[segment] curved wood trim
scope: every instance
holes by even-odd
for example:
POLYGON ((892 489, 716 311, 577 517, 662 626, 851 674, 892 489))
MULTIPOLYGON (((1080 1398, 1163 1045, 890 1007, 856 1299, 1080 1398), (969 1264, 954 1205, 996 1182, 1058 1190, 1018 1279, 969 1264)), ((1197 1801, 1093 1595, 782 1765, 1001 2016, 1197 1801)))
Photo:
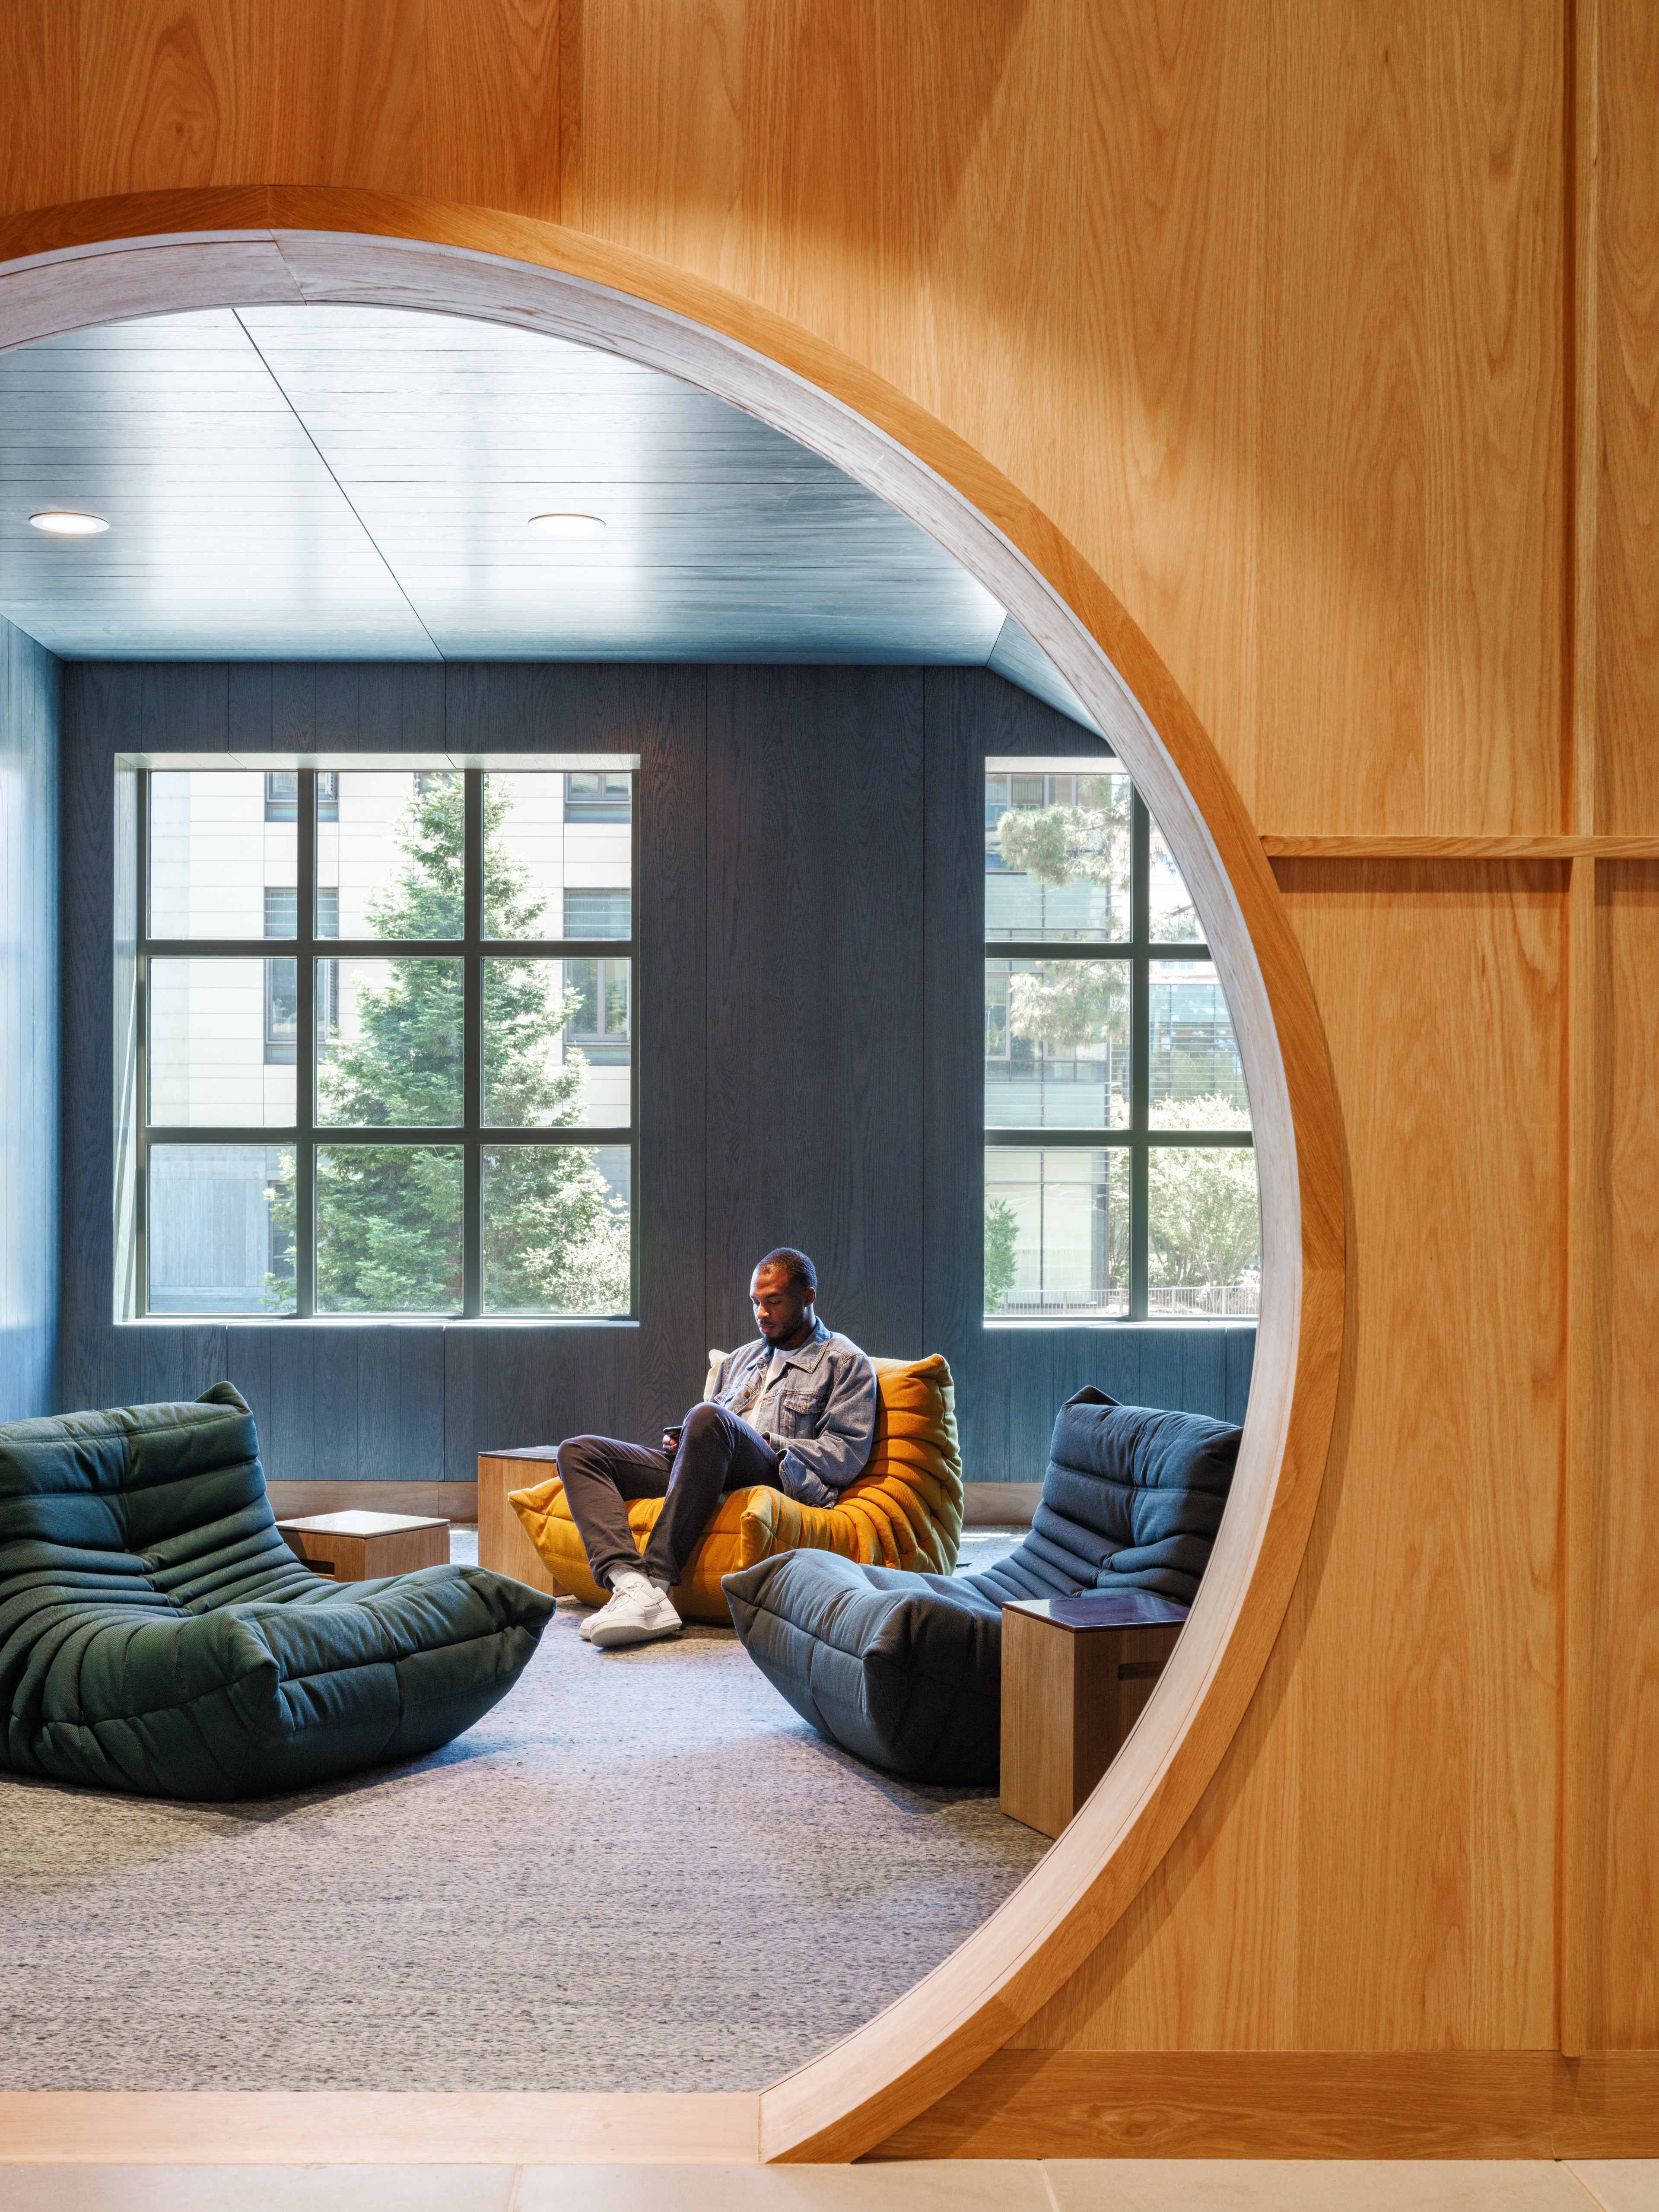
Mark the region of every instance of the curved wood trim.
POLYGON ((1307 974, 1260 840, 1210 741, 1158 655, 1107 585, 1030 500, 954 432, 857 362, 773 313, 683 270, 561 227, 511 215, 346 189, 275 187, 151 193, 39 210, 0 224, 0 347, 77 326, 230 301, 349 301, 420 307, 515 323, 623 353, 703 386, 814 447, 882 495, 950 549, 1044 647, 1107 732, 1158 817, 1192 890, 1233 1012, 1257 1133, 1263 1211, 1263 1301, 1251 1398, 1231 1504, 1188 1629, 1125 1749, 1079 1817, 1017 1893, 945 1962, 874 2021, 761 2094, 761 2155, 767 2160, 848 2160, 868 2150, 939 2097, 1007 2040, 1100 1942, 1164 1856, 1218 1766, 1256 1686, 1298 1574, 1329 1444, 1343 1328, 1345 1216, 1339 1126, 1324 1036, 1307 974))

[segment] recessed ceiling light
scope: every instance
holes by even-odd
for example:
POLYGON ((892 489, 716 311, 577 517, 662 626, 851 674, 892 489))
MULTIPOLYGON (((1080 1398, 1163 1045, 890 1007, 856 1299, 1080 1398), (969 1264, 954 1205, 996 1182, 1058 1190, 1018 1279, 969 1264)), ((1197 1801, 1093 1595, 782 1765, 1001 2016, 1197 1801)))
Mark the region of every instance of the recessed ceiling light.
POLYGON ((565 538, 591 538, 602 534, 606 527, 604 520, 595 515, 573 513, 547 513, 532 516, 528 523, 529 529, 538 533, 565 538))
POLYGON ((105 532, 111 527, 106 520, 93 514, 64 510, 44 510, 33 514, 28 518, 32 526, 46 533, 63 537, 88 537, 105 532))

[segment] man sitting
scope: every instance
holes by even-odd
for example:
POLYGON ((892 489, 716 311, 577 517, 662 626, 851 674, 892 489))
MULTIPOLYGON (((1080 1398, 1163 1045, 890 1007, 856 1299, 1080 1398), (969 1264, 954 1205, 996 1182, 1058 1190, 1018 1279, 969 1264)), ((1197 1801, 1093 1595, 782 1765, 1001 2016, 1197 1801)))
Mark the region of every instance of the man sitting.
POLYGON ((556 1453, 559 1474, 595 1580, 611 1592, 609 1602, 583 1622, 580 1633, 601 1649, 635 1644, 677 1634, 683 1625, 669 1595, 724 1492, 758 1486, 777 1488, 806 1503, 830 1507, 863 1470, 872 1450, 878 1401, 871 1361, 849 1339, 828 1330, 815 1315, 817 1271, 805 1254, 782 1247, 769 1254, 756 1268, 749 1292, 760 1337, 722 1359, 705 1398, 653 1449, 602 1437, 583 1436, 561 1442, 556 1453), (666 1498, 641 1559, 628 1522, 626 1500, 657 1497, 666 1498))

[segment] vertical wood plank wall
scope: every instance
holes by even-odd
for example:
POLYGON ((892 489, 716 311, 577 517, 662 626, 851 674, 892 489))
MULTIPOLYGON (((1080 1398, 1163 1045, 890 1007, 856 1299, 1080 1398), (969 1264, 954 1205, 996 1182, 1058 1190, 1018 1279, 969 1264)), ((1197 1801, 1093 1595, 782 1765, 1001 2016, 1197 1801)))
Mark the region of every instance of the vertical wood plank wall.
POLYGON ((1040 1480, 1057 1403, 1084 1382, 1239 1420, 1248 1396, 1253 1327, 983 1330, 977 1188, 981 1153, 982 763, 988 753, 1097 754, 1101 742, 986 671, 552 665, 84 664, 64 670, 65 1203, 63 1403, 76 1407, 187 1395, 228 1375, 254 1406, 271 1480, 467 1484, 479 1451, 596 1429, 650 1436, 701 1388, 706 1348, 751 1335, 745 1287, 755 1259, 778 1242, 801 1243, 820 1266, 825 1317, 875 1351, 908 1357, 943 1349, 961 1377, 969 1480, 1040 1480), (640 1142, 635 1170, 642 1265, 640 1327, 112 1323, 112 757, 125 750, 258 753, 320 750, 638 752, 641 763, 640 1142))
POLYGON ((0 617, 0 1421, 25 1418, 52 1410, 58 1315, 58 1146, 57 842, 59 668, 52 655, 0 617))
MULTIPOLYGON (((5 12, 1 58, 40 90, 0 159, 7 208, 153 185, 361 182, 552 214, 551 186, 526 173, 526 133, 556 165, 560 220, 714 279, 818 331, 926 404, 1030 492, 1116 589, 1194 703, 1265 834, 1346 845, 1282 864, 1336 1060, 1352 1199, 1352 1321, 1336 1437, 1304 1579, 1250 1717, 1188 1832, 1129 1918, 1023 2035, 1026 2126, 1054 2143, 1061 2077, 1108 2085, 1127 2050, 1160 2055, 1143 2079, 1199 2100, 1216 2061, 1173 2066, 1168 2052, 1278 2053, 1260 2101, 1279 2112, 1304 2053, 1334 2100, 1343 2052, 1456 2103, 1457 2065, 1492 2053, 1524 2105, 1522 2057, 1583 2048, 1605 2069, 1659 2049, 1659 1596, 1650 1537, 1659 1380, 1651 1351, 1659 1180, 1651 1039, 1659 981, 1651 863, 1448 859, 1376 850, 1384 839, 1659 834, 1659 22, 1650 0, 1457 0, 1404 16, 1357 0, 847 3, 606 0, 415 10, 474 27, 452 100, 429 30, 410 39, 397 86, 369 96, 357 56, 374 10, 288 11, 282 53, 231 33, 258 13, 219 0, 141 0, 112 16, 93 0, 27 0, 5 12), (486 155, 470 118, 495 101, 518 125, 486 155)), ((973 2112, 991 2148, 1025 2142, 990 2080, 969 2083, 933 2141, 973 2112)), ((943 1271, 927 1294, 959 1315, 965 1292, 943 1271)))

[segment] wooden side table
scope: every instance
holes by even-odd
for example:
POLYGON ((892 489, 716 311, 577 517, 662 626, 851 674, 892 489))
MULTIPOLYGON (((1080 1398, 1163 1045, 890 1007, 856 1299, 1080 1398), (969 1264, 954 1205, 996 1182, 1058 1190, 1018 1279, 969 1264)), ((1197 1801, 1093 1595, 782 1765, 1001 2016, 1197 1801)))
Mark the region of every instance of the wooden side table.
POLYGON ((1009 1602, 1001 1613, 1000 1808, 1004 1814, 1054 1838, 1068 1825, 1121 1748, 1173 1649, 1188 1608, 1150 1592, 1086 1593, 1073 1598, 1009 1602))
POLYGON ((567 1595, 541 1558, 507 1500, 511 1491, 531 1488, 557 1474, 556 1445, 506 1448, 480 1454, 477 1461, 479 1564, 556 1597, 567 1595))
POLYGON ((449 1520, 358 1510, 346 1510, 300 1518, 278 1520, 276 1525, 295 1553, 315 1571, 343 1582, 365 1581, 446 1563, 449 1561, 449 1520))

